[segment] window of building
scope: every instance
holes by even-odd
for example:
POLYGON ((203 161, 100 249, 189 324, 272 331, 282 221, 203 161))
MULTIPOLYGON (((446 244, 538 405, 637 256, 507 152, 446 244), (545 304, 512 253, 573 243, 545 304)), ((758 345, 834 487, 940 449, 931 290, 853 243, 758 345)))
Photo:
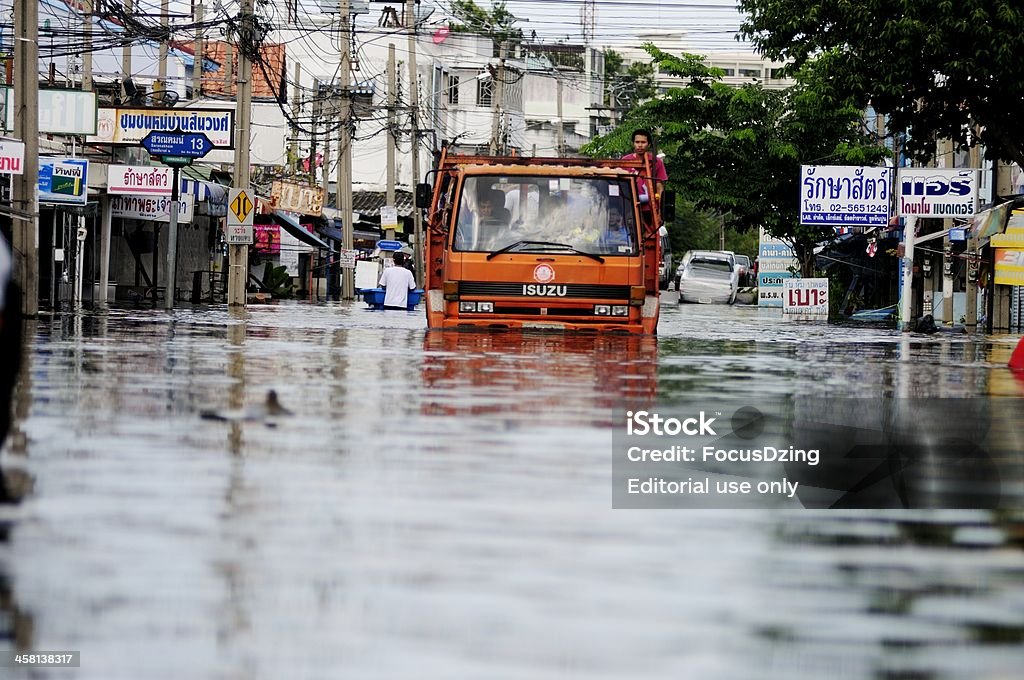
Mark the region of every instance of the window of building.
POLYGON ((460 78, 456 75, 448 75, 447 92, 447 101, 449 105, 457 105, 459 102, 459 90, 460 78))
POLYGON ((489 78, 477 80, 477 106, 484 107, 491 107, 493 99, 493 80, 489 78))
POLYGON ((724 71, 724 76, 729 77, 734 77, 735 75, 735 69, 733 68, 722 68, 723 73, 724 71))
POLYGON ((772 68, 770 71, 770 79, 784 79, 784 68, 772 68))
POLYGON ((739 74, 741 77, 758 78, 762 77, 762 73, 761 69, 745 68, 739 69, 739 74))

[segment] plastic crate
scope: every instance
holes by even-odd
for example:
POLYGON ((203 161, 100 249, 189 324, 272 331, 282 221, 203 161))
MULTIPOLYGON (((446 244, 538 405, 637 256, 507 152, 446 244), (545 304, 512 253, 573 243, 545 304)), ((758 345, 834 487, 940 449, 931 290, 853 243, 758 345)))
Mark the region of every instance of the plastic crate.
MULTIPOLYGON (((362 289, 358 291, 359 294, 370 308, 378 310, 384 310, 385 289, 381 288, 374 288, 372 289, 362 289)), ((424 293, 423 289, 416 289, 408 292, 407 311, 413 311, 421 300, 424 293)))

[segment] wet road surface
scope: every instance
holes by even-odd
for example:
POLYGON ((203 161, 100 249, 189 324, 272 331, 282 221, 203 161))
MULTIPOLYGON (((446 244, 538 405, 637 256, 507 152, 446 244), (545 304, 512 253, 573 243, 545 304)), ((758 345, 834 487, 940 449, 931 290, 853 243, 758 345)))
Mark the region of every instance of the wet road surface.
POLYGON ((31 347, 16 406, 16 427, 0 461, 25 498, 0 510, 0 649, 81 650, 81 668, 4 671, 3 677, 127 679, 169 678, 715 678, 1016 679, 1024 659, 1024 513, 976 511, 613 511, 610 506, 610 420, 615 403, 669 394, 724 395, 970 396, 1021 393, 1004 364, 1016 338, 905 337, 887 329, 782 323, 777 312, 741 307, 665 306, 657 340, 425 333, 422 313, 369 312, 359 303, 313 305, 293 302, 230 313, 223 308, 174 310, 120 309, 45 317, 30 325, 31 347), (272 388, 293 416, 218 421, 200 418, 200 412, 258 408, 272 388))

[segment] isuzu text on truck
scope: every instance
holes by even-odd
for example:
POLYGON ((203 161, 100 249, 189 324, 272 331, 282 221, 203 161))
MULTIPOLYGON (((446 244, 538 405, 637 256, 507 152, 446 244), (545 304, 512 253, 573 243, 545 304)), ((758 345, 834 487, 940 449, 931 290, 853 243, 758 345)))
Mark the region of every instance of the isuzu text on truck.
POLYGON ((659 263, 661 259, 661 210, 645 160, 610 160, 464 156, 442 153, 434 184, 417 187, 417 206, 428 209, 424 276, 429 329, 477 327, 655 334, 659 315, 659 263), (656 196, 653 202, 640 202, 639 195, 656 196), (646 183, 647 192, 640 191, 640 182, 646 183))

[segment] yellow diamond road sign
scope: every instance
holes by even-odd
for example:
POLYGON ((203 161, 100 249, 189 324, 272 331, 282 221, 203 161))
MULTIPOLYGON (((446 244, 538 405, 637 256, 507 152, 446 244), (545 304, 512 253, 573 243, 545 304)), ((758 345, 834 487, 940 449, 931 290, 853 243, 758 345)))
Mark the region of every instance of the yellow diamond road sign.
POLYGON ((243 225, 250 226, 253 224, 254 204, 246 189, 232 188, 229 193, 228 206, 228 225, 243 225))

